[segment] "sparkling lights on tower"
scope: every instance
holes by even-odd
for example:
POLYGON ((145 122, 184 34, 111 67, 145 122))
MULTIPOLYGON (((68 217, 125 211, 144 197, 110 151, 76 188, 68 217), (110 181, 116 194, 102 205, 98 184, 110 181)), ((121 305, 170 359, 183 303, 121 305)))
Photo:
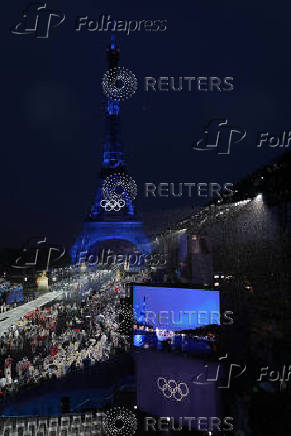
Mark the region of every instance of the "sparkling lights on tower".
POLYGON ((149 251, 149 243, 143 232, 143 223, 137 219, 134 201, 137 195, 137 186, 134 180, 128 174, 120 131, 120 101, 125 100, 135 92, 137 82, 135 76, 129 70, 119 67, 119 48, 113 35, 107 50, 108 70, 103 77, 102 86, 106 96, 105 111, 105 138, 103 148, 102 160, 95 198, 90 208, 81 234, 72 247, 71 254, 73 263, 77 263, 81 252, 96 252, 96 245, 105 240, 123 240, 131 243, 135 249, 143 246, 143 250, 149 251))

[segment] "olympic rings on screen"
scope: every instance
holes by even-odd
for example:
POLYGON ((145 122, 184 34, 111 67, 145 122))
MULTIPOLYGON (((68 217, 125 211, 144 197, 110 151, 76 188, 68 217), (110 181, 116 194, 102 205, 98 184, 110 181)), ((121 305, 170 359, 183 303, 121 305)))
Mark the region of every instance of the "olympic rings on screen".
POLYGON ((158 388, 162 393, 164 397, 168 399, 172 398, 176 400, 178 402, 182 401, 182 399, 188 396, 190 392, 189 388, 187 384, 183 382, 178 383, 175 379, 170 379, 168 380, 160 376, 157 380, 157 384, 158 388))

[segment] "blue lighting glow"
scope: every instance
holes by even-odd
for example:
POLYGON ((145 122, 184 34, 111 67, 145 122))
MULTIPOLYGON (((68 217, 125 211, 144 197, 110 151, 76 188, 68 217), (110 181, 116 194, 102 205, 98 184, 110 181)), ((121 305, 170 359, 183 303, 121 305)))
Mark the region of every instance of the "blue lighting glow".
POLYGON ((113 35, 111 35, 111 38, 110 49, 114 50, 115 48, 115 36, 113 35))
POLYGON ((119 101, 117 100, 112 99, 108 98, 106 102, 106 110, 109 115, 113 115, 118 116, 119 114, 119 107, 120 109, 119 101))
POLYGON ((141 320, 140 313, 144 318, 143 324, 151 325, 152 327, 172 331, 177 331, 196 328, 204 325, 215 324, 220 324, 220 306, 219 291, 214 290, 176 288, 139 286, 133 286, 133 303, 139 323, 141 320))
POLYGON ((151 251, 150 244, 143 231, 143 226, 141 221, 118 221, 114 222, 106 221, 85 221, 83 230, 81 234, 74 244, 71 250, 71 256, 73 264, 78 264, 80 257, 80 253, 87 251, 88 252, 98 243, 107 240, 122 239, 127 241, 137 248, 142 248, 143 253, 150 253, 151 251))

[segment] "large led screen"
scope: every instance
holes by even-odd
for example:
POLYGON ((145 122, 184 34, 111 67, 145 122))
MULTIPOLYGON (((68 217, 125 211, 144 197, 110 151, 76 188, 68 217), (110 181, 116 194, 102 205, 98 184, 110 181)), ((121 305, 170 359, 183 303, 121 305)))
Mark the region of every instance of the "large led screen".
POLYGON ((136 322, 140 325, 151 325, 153 328, 164 329, 171 331, 177 331, 195 329, 205 325, 216 324, 220 324, 220 305, 219 290, 213 290, 195 289, 168 287, 147 286, 133 285, 133 304, 136 322))

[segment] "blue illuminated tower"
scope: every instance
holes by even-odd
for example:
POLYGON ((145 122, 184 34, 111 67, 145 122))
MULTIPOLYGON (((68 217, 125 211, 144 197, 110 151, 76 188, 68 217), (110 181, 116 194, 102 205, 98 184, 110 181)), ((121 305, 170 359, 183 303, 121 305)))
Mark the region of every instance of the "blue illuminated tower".
MULTIPOLYGON (((73 245, 71 252, 72 262, 77 263, 80 257, 81 252, 96 254, 96 247, 102 247, 102 241, 107 241, 106 247, 109 248, 108 242, 119 240, 129 243, 136 249, 143 251, 149 251, 148 241, 144 234, 142 222, 137 218, 135 209, 133 203, 134 197, 131 193, 135 192, 136 186, 133 180, 128 174, 120 132, 120 101, 109 96, 106 101, 105 108, 105 137, 100 175, 98 181, 96 195, 83 226, 83 230, 73 245), (106 185, 107 189, 103 189, 106 185)), ((119 50, 114 37, 111 37, 110 45, 107 50, 107 54, 109 70, 113 72, 117 71, 119 59, 119 50)), ((111 80, 116 80, 113 73, 111 80)))

